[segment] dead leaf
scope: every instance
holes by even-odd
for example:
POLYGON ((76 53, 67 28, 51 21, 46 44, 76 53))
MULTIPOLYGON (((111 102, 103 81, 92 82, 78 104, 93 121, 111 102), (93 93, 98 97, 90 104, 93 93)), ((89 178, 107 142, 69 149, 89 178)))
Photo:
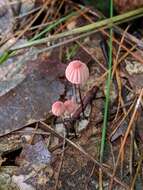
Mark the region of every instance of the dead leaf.
POLYGON ((143 0, 114 0, 115 5, 116 9, 120 12, 123 12, 135 9, 141 7, 143 4, 143 0))
MULTIPOLYGON (((27 67, 30 65, 28 61, 30 60, 31 61, 36 59, 37 57, 37 49, 35 48, 31 48, 27 50, 21 53, 23 54, 19 56, 15 56, 11 57, 2 64, 0 66, 0 96, 2 96, 21 83, 26 77, 28 73, 27 71, 27 67)), ((21 40, 17 41, 16 45, 24 43, 27 40, 19 39, 21 40)), ((4 51, 5 47, 6 46, 2 46, 0 50, 2 52, 4 51)), ((9 41, 11 41, 10 39, 9 41)))
POLYGON ((39 58, 38 60, 29 62, 27 67, 25 71, 23 71, 27 73, 27 76, 23 82, 22 82, 15 88, 0 98, 0 133, 1 135, 5 134, 29 124, 33 123, 40 120, 44 120, 47 116, 51 108, 52 103, 56 100, 59 99, 60 95, 64 93, 64 85, 58 80, 59 76, 63 75, 64 71, 64 65, 58 62, 50 61, 41 61, 39 58))
POLYGON ((50 162, 51 158, 51 154, 48 150, 46 146, 43 141, 40 141, 38 142, 34 145, 32 145, 28 144, 24 145, 22 152, 20 156, 21 157, 31 164, 48 164, 50 162))

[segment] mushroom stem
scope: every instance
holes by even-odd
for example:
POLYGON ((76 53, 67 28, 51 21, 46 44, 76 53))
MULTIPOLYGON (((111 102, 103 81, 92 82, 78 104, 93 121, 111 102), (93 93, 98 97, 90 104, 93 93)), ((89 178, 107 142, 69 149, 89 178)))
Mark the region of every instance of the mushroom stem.
POLYGON ((75 126, 73 128, 74 137, 77 138, 77 134, 75 126))
MULTIPOLYGON (((75 125, 73 123, 73 131, 75 138, 77 138, 77 134, 75 125)), ((70 120, 72 120, 71 114, 70 116, 70 120)))
POLYGON ((83 118, 85 118, 84 110, 84 106, 81 93, 80 86, 78 84, 78 89, 80 101, 82 110, 83 118))
POLYGON ((62 122, 66 130, 66 138, 69 138, 69 131, 68 127, 65 122, 63 118, 62 117, 62 122))
POLYGON ((76 92, 76 84, 71 85, 73 86, 73 97, 75 97, 76 104, 77 102, 78 104, 78 100, 76 92))

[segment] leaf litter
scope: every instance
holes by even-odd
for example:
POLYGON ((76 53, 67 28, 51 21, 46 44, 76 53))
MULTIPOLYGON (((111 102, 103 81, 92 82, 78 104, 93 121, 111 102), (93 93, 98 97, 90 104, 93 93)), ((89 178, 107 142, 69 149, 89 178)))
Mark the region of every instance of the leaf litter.
MULTIPOLYGON (((98 178, 99 169, 100 165, 96 164, 98 161, 100 150, 101 130, 103 119, 104 102, 106 90, 105 85, 105 80, 107 68, 104 55, 100 47, 100 42, 103 37, 100 32, 83 40, 77 41, 53 50, 51 52, 38 54, 39 48, 43 48, 42 46, 34 47, 18 52, 22 55, 12 57, 2 64, 0 68, 1 77, 0 86, 0 134, 4 140, 0 148, 2 159, 2 163, 0 175, 0 188, 4 189, 3 184, 6 184, 6 188, 13 188, 22 190, 47 189, 80 189, 99 189, 98 178), (72 145, 64 143, 63 135, 67 132, 60 119, 51 116, 50 112, 52 103, 59 99, 63 101, 68 99, 73 96, 71 85, 65 80, 64 73, 67 63, 75 59, 79 59, 87 64, 90 70, 90 77, 85 86, 82 86, 82 95, 84 95, 84 101, 86 109, 86 119, 82 119, 81 107, 78 108, 76 113, 72 117, 65 120, 68 125, 70 133, 69 139, 72 145), (4 165, 12 170, 11 174, 3 173, 4 165), (9 158, 11 154, 15 155, 12 162, 14 166, 10 166, 11 157, 9 158), (73 126, 75 126, 77 134, 74 134, 73 126), (42 122, 38 121, 45 121, 45 129, 42 122)), ((128 112, 133 101, 138 93, 138 89, 142 88, 142 77, 141 64, 136 62, 130 55, 119 66, 119 76, 121 83, 122 89, 114 78, 111 93, 111 103, 108 124, 109 128, 107 132, 107 146, 103 169, 105 172, 103 184, 104 189, 108 189, 109 182, 109 178, 112 174, 115 162, 131 116, 127 114, 126 119, 123 110, 124 107, 128 112), (119 124, 120 118, 123 118, 123 122, 119 124)), ((129 137, 126 142, 125 153, 123 150, 121 168, 118 169, 118 174, 115 179, 117 183, 114 189, 126 189, 130 180, 130 165, 133 164, 130 152, 133 139, 129 137), (124 174, 124 179, 121 181, 122 174, 124 174), (126 171, 122 170, 123 166, 126 171)), ((140 152, 140 137, 142 140, 142 131, 134 141, 136 154, 135 164, 137 164, 137 159, 140 152)), ((83 25, 89 21, 82 15, 80 19, 76 18, 73 28, 83 25)), ((26 1, 30 3, 26 12, 32 10, 33 6, 32 1, 26 1)), ((141 130, 142 120, 139 120, 137 130, 141 130)), ((94 20, 91 13, 87 16, 94 20)), ((53 1, 50 8, 57 2, 53 1)), ((65 2, 63 5, 69 7, 65 2)), ((27 5, 22 4, 24 8, 27 5)), ((54 14, 53 10, 50 14, 54 14)), ((27 21, 23 18, 23 22, 27 21)))

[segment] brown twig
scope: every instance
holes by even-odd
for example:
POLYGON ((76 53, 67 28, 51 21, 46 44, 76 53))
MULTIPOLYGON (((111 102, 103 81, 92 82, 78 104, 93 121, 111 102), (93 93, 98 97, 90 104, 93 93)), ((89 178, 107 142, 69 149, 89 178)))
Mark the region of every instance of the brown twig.
POLYGON ((143 159, 143 153, 140 157, 139 162, 138 160, 138 164, 135 175, 134 176, 132 181, 130 190, 134 190, 135 183, 139 172, 140 171, 143 159))
POLYGON ((119 63, 118 60, 119 60, 119 56, 121 49, 121 47, 124 41, 125 35, 127 32, 129 28, 129 25, 128 25, 123 34, 122 38, 121 38, 119 46, 116 54, 115 63, 113 66, 112 74, 112 78, 114 76, 116 69, 119 63))
MULTIPOLYGON (((129 108, 127 112, 123 117, 122 120, 121 118, 119 122, 118 120, 118 124, 117 122, 116 127, 113 131, 110 136, 111 139, 113 136, 119 128, 124 121, 132 110, 134 106, 136 99, 134 101, 129 108)), ((114 136, 114 141, 116 139, 114 136)), ((112 128, 113 128, 113 127, 112 126, 112 128)))
POLYGON ((131 141, 130 145, 130 149, 129 152, 130 150, 129 154, 130 152, 129 159, 129 166, 130 176, 133 176, 133 170, 134 172, 133 167, 134 152, 134 147, 135 133, 135 123, 131 131, 130 132, 130 137, 131 141))
POLYGON ((39 126, 39 123, 37 121, 36 126, 33 132, 33 133, 29 142, 29 144, 32 144, 34 139, 35 133, 37 130, 39 126))

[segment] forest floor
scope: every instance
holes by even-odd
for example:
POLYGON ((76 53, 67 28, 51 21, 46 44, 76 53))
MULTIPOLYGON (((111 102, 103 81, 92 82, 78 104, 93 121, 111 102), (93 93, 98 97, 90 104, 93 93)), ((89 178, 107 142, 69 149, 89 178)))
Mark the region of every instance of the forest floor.
POLYGON ((0 0, 0 112, 0 190, 78 190, 113 189, 117 190, 130 189, 134 189, 141 190, 143 185, 143 170, 142 163, 143 157, 142 153, 143 143, 143 103, 142 99, 143 93, 143 43, 142 38, 143 30, 140 19, 131 21, 118 26, 113 24, 113 32, 112 37, 109 30, 110 23, 103 25, 99 22, 106 18, 94 7, 76 3, 73 1, 59 1, 55 0, 51 1, 34 1, 30 0, 17 2, 0 0), (73 89, 73 85, 65 78, 65 71, 69 63, 74 60, 79 60, 86 64, 89 70, 89 77, 85 84, 81 86, 81 93, 85 117, 83 116, 82 107, 80 103, 80 95, 77 89, 73 89), (63 117, 57 117, 53 115, 51 111, 53 103, 59 100, 63 102, 72 98, 76 98, 77 108, 70 116, 65 114, 63 117), (108 64, 110 59, 109 52, 111 38, 112 40, 112 61, 109 100, 106 137, 104 138, 105 142, 105 147, 102 161, 100 160, 101 156, 101 147, 103 131, 103 124, 105 120, 105 110, 107 87, 107 79, 110 71, 108 64), (90 30, 91 23, 99 23, 99 27, 95 26, 94 30, 90 30))

